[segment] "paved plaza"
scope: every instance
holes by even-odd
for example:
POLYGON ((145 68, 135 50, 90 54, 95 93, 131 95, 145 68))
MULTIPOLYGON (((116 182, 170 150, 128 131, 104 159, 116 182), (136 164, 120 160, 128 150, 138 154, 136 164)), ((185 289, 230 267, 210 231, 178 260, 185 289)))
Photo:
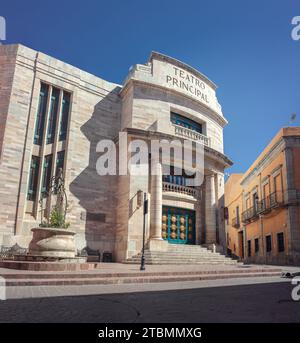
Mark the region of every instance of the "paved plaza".
MULTIPOLYGON (((238 322, 300 322, 300 302, 293 301, 291 297, 293 286, 290 279, 286 279, 279 276, 266 276, 262 277, 248 276, 213 280, 166 282, 117 284, 85 285, 62 286, 58 285, 48 286, 15 286, 7 287, 6 292, 7 300, 0 302, 0 322, 93 322, 97 323, 140 322, 238 322)), ((212 268, 208 266, 146 266, 146 273, 160 273, 180 271, 197 271, 208 272, 212 268)), ((139 266, 135 265, 113 264, 105 264, 97 272, 104 275, 123 273, 136 275, 139 271, 139 266)), ((0 275, 7 277, 22 272, 14 270, 0 269, 0 275)), ((253 265, 236 265, 235 270, 253 270, 258 267, 253 265)), ((234 270, 232 266, 214 266, 215 272, 234 270)), ((300 272, 300 267, 277 267, 283 271, 300 272)), ((273 266, 258 266, 266 270, 276 268, 273 266)), ((32 271, 22 271, 23 275, 32 271)), ((93 273, 86 270, 85 274, 93 273)))
POLYGON ((0 322, 93 322, 97 323, 140 322, 150 323, 185 322, 300 322, 300 302, 296 302, 291 299, 292 284, 290 280, 273 277, 264 279, 260 278, 195 282, 145 285, 73 286, 13 287, 7 291, 12 298, 5 301, 0 301, 0 322))

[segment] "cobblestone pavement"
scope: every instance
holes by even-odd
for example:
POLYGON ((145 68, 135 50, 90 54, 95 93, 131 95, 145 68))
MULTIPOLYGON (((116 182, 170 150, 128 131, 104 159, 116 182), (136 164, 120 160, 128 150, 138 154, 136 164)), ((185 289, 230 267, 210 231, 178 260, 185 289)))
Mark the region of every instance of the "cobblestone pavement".
POLYGON ((79 286, 59 287, 55 286, 31 287, 11 287, 10 291, 14 298, 23 297, 23 299, 9 299, 5 301, 0 301, 0 322, 91 322, 102 323, 125 322, 232 322, 300 322, 300 301, 294 302, 291 298, 292 285, 290 280, 269 277, 263 280, 258 278, 196 282, 189 282, 164 284, 142 285, 90 286, 79 286), (24 298, 24 296, 30 296, 35 298, 24 298))

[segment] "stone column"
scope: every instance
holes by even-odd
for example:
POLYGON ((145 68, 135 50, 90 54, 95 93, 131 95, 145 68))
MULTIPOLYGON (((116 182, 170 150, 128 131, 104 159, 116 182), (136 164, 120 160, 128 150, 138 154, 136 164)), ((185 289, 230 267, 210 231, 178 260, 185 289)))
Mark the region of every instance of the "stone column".
POLYGON ((154 175, 151 176, 151 200, 150 213, 151 217, 150 226, 150 239, 162 239, 161 235, 162 219, 162 168, 161 163, 156 163, 153 169, 154 175))
POLYGON ((151 193, 150 216, 150 231, 149 250, 155 250, 159 251, 167 249, 167 242, 162 239, 161 231, 162 225, 162 164, 156 161, 154 167, 152 168, 151 183, 151 193))
POLYGON ((215 176, 214 174, 210 174, 205 176, 205 229, 206 227, 205 236, 206 237, 205 242, 207 244, 211 244, 216 243, 216 203, 215 180, 215 176))

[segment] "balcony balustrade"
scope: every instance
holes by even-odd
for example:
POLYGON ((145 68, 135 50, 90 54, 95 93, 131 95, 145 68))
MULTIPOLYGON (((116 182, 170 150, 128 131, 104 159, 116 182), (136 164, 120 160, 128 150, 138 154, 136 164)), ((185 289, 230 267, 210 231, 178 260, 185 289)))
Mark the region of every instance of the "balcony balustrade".
POLYGON ((274 208, 280 206, 284 204, 284 199, 283 192, 281 192, 277 191, 272 193, 268 196, 259 202, 258 211, 260 213, 265 213, 272 210, 272 208, 274 208))
POLYGON ((182 194, 189 195, 195 197, 197 196, 197 191, 195 188, 176 184, 167 182, 163 182, 163 191, 166 192, 174 192, 182 194))
POLYGON ((175 135, 188 139, 194 140, 195 141, 199 141, 203 144, 210 147, 210 138, 194 130, 189 129, 175 124, 173 124, 173 125, 175 129, 175 135))
POLYGON ((232 219, 232 226, 236 228, 239 228, 240 226, 240 221, 239 217, 236 217, 232 219))
POLYGON ((268 196, 260 201, 256 202, 256 206, 251 207, 243 212, 242 215, 242 222, 245 223, 249 222, 258 218, 260 214, 263 214, 268 212, 277 207, 284 205, 284 199, 283 192, 274 192, 272 193, 268 196))
POLYGON ((242 222, 245 223, 249 222, 259 216, 257 209, 257 206, 253 207, 251 207, 243 212, 242 215, 242 222))

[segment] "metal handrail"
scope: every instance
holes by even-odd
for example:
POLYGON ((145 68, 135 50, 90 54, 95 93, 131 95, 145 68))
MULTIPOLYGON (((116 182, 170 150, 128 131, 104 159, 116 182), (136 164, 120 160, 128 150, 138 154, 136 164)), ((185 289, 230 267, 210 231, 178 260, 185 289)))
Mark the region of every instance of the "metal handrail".
POLYGON ((236 228, 239 228, 240 226, 240 221, 239 217, 236 217, 232 219, 232 226, 236 228))
POLYGON ((272 210, 272 209, 282 205, 284 204, 284 196, 282 191, 275 191, 260 201, 257 201, 256 206, 253 206, 245 210, 242 214, 242 222, 246 222, 250 221, 259 216, 259 214, 265 213, 272 210))
POLYGON ((281 191, 275 191, 268 196, 263 199, 259 202, 259 212, 262 213, 270 210, 273 208, 281 205, 284 204, 284 199, 283 192, 281 191))
POLYGON ((245 222, 250 221, 252 219, 257 217, 258 215, 258 208, 257 206, 253 206, 246 210, 242 213, 242 221, 245 222))

